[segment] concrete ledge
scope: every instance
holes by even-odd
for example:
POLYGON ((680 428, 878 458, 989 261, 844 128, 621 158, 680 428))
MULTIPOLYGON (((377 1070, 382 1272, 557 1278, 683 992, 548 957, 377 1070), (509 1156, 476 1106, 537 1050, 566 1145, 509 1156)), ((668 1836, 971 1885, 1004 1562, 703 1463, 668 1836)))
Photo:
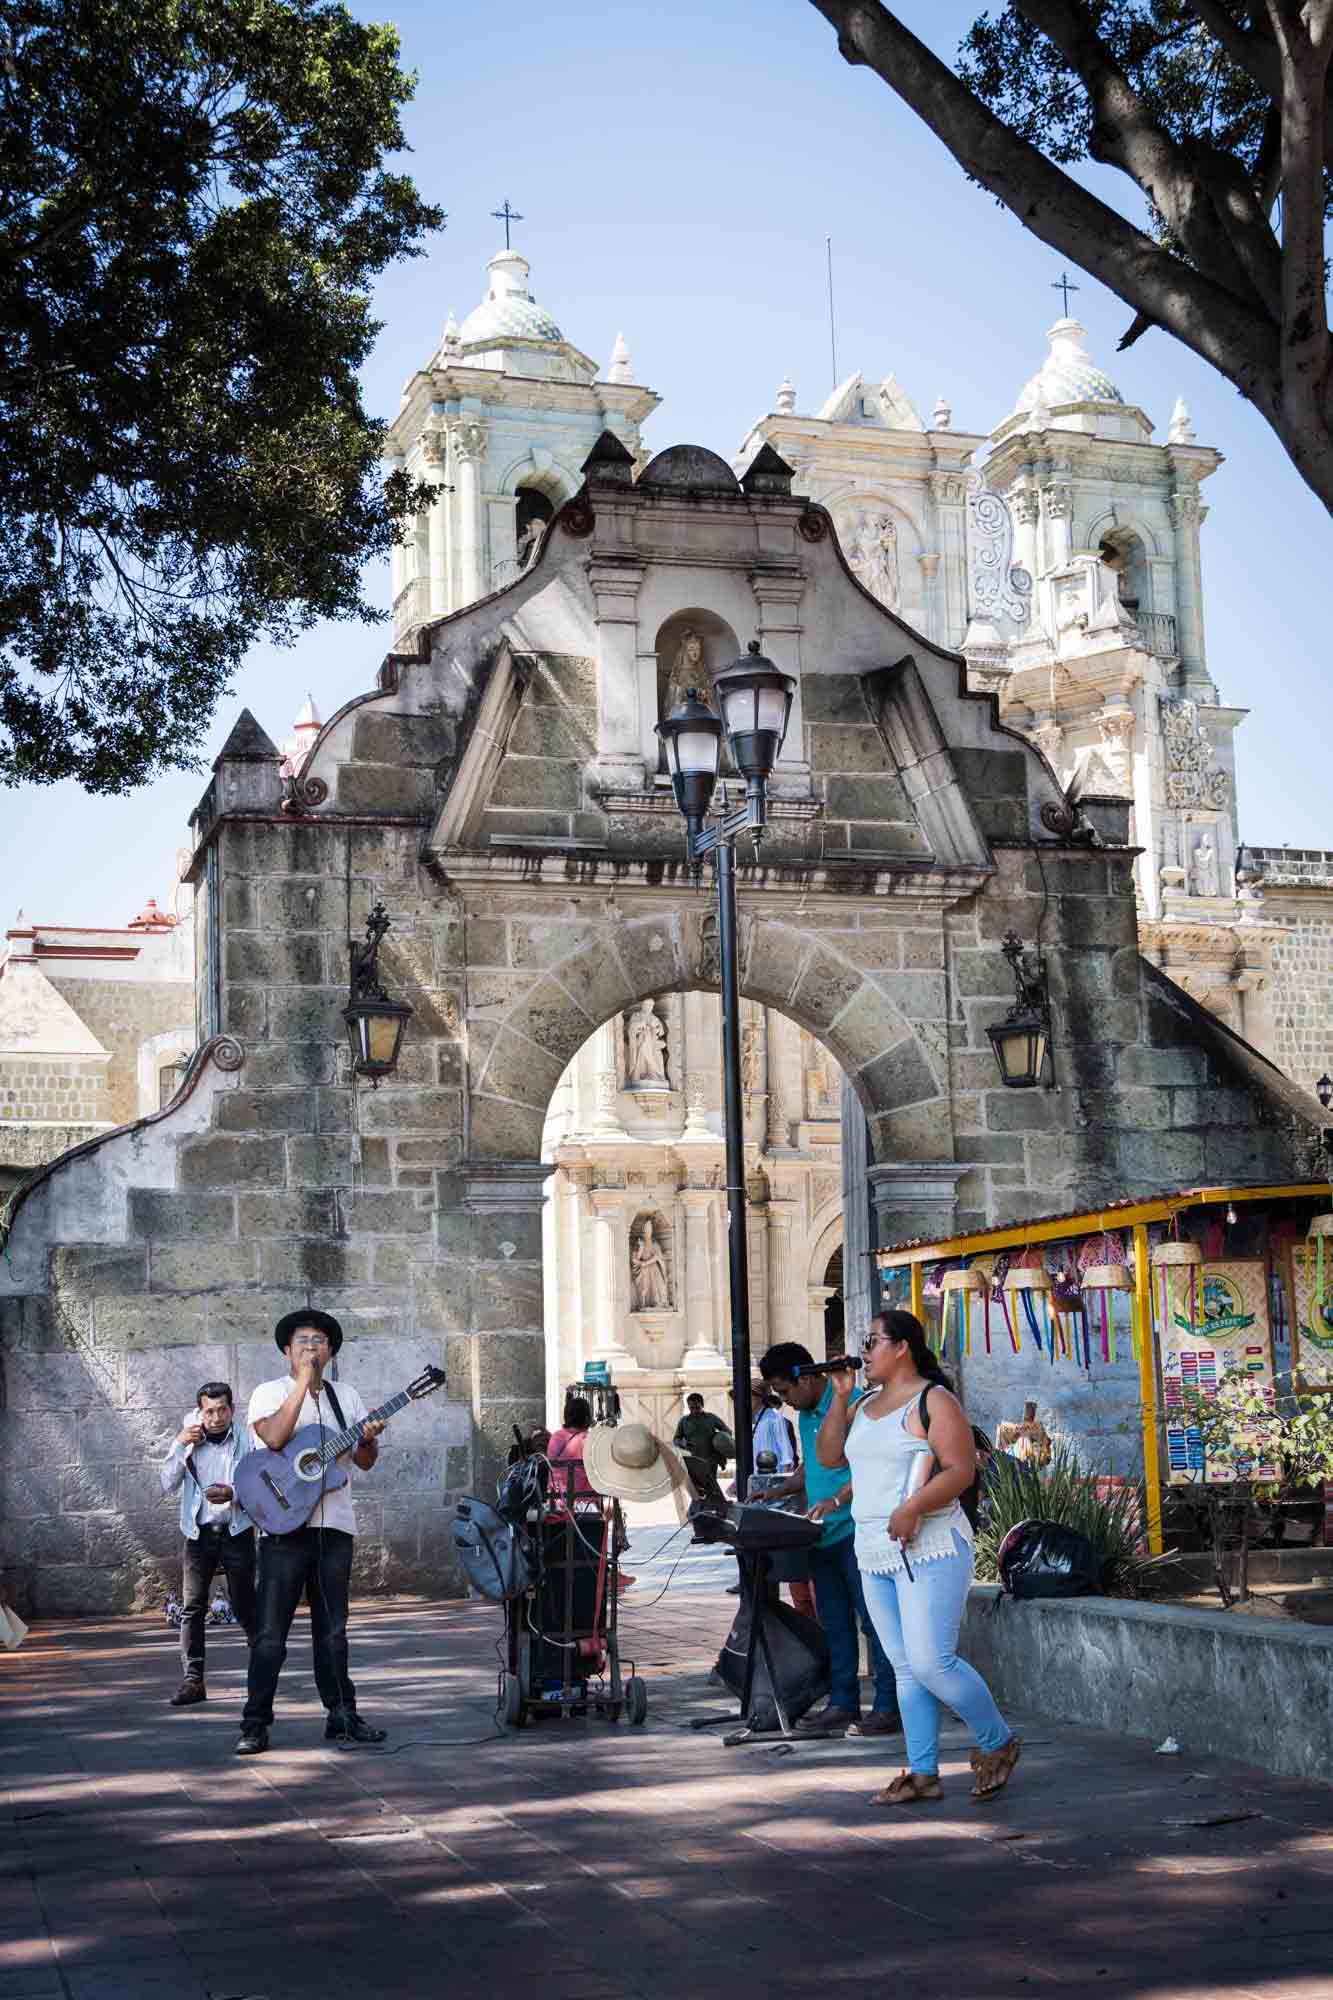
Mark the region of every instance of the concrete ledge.
POLYGON ((1092 1597, 1059 1602, 1014 1602, 995 1584, 973 1585, 959 1641, 959 1652, 987 1679, 999 1702, 1096 1728, 1162 1741, 1173 1734, 1185 1750, 1230 1756, 1274 1772, 1333 1783, 1333 1634, 1326 1629, 1162 1604, 1092 1597))

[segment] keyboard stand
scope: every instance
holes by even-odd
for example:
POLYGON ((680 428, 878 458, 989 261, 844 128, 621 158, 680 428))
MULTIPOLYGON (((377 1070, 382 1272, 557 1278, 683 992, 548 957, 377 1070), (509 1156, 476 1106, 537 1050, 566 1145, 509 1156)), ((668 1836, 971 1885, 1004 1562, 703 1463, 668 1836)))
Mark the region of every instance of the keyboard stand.
POLYGON ((734 1747, 762 1738, 794 1739, 795 1734, 781 1696, 767 1631, 769 1556, 763 1550, 736 1554, 742 1577, 742 1592, 749 1591, 750 1625, 743 1690, 740 1699, 739 1716, 728 1714, 696 1718, 689 1725, 692 1730, 699 1730, 723 1722, 734 1723, 739 1719, 741 1727, 720 1738, 724 1747, 734 1747), (777 1730, 760 1728, 753 1717, 752 1702, 758 1662, 761 1658, 768 1674, 769 1684, 779 1725, 777 1730))

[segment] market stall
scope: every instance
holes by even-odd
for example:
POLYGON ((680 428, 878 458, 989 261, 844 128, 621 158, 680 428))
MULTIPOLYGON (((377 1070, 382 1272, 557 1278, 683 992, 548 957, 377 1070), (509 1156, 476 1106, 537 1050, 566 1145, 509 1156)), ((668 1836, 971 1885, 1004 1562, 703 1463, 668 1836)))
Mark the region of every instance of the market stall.
POLYGON ((1189 1412, 1194 1392, 1210 1395, 1228 1373, 1245 1372, 1270 1396, 1285 1387, 1333 1390, 1333 1191, 1326 1182, 1181 1190, 936 1241, 900 1243, 874 1252, 884 1302, 914 1310, 959 1386, 973 1421, 992 1434, 1034 1405, 1051 1431, 1066 1439, 1090 1469, 1144 1479, 1149 1547, 1163 1549, 1163 1489, 1233 1479, 1235 1466, 1217 1454, 1207 1458, 1189 1412))

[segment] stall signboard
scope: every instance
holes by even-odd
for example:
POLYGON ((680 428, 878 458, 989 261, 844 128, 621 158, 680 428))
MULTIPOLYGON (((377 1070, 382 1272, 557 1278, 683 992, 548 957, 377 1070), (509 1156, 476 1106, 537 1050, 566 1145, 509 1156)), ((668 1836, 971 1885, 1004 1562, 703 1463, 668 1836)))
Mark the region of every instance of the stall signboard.
POLYGON ((1292 1246, 1291 1261, 1296 1327, 1296 1366, 1304 1387, 1333 1388, 1333 1253, 1328 1249, 1321 1260, 1314 1240, 1292 1246))
POLYGON ((1228 1483, 1241 1475, 1263 1481, 1277 1477, 1276 1467, 1245 1459, 1243 1451, 1206 1453, 1200 1429, 1184 1421, 1186 1391, 1214 1397, 1224 1376, 1240 1371, 1260 1379, 1271 1397, 1273 1382, 1267 1275, 1263 1260, 1235 1260, 1173 1270, 1164 1298, 1155 1295, 1155 1316, 1161 1363, 1169 1480, 1172 1485, 1228 1483))

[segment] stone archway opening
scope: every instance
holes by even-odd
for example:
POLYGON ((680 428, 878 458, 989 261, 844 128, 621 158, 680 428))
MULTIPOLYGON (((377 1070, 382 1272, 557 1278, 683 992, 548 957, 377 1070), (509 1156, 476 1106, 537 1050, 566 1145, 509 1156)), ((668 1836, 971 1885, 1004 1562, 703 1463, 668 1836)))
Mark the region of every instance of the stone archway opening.
MULTIPOLYGON (((557 1416, 567 1388, 591 1361, 607 1362, 627 1410, 670 1438, 692 1390, 730 1425, 730 1336, 719 998, 709 990, 691 989, 652 995, 602 1023, 567 1064, 551 1096, 543 1134, 543 1292, 548 1416, 557 1416)), ((748 1194, 752 1349, 756 1359, 773 1341, 798 1340, 822 1358, 830 1325, 828 1273, 841 1257, 844 1072, 825 1045, 786 1013, 743 998, 741 1038, 748 1194)))

